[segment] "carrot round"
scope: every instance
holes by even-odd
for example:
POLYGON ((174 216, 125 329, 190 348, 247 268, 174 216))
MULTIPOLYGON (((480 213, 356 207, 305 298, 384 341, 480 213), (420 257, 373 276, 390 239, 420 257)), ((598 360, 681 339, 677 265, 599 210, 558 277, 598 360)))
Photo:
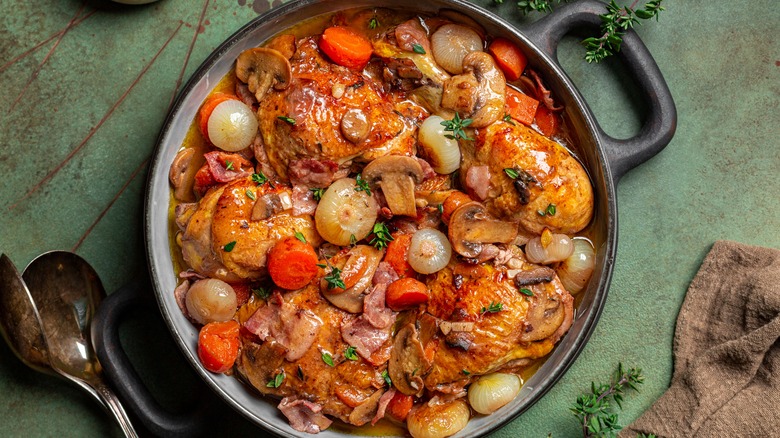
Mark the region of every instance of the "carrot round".
POLYGON ((556 113, 549 110, 546 106, 543 105, 538 108, 535 119, 538 128, 546 137, 553 137, 558 131, 561 122, 559 117, 556 113))
POLYGON ((408 414, 413 406, 413 397, 402 393, 397 390, 387 407, 387 413, 397 420, 402 422, 405 421, 408 414))
POLYGON ((453 212, 460 206, 469 202, 472 202, 472 198, 466 194, 460 191, 453 191, 445 200, 442 206, 442 219, 447 225, 453 212))
POLYGON ((394 240, 389 242, 384 259, 384 261, 390 264, 398 275, 402 278, 407 277, 415 277, 416 273, 408 262, 408 252, 411 244, 412 234, 393 234, 394 240))
POLYGON ((198 340, 198 355, 201 362, 206 369, 215 373, 224 373, 232 368, 238 355, 240 341, 239 340, 239 333, 240 325, 234 319, 226 322, 214 322, 206 324, 201 328, 198 340))
POLYGON ((201 107, 199 113, 199 127, 203 138, 210 142, 208 134, 208 120, 216 106, 225 101, 233 99, 233 100, 237 100, 236 96, 229 94, 220 92, 209 95, 201 107))
POLYGON ((387 287, 386 296, 386 303, 389 308, 396 311, 406 310, 428 302, 429 298, 429 292, 425 284, 413 278, 406 277, 398 280, 392 283, 387 287))
POLYGON ((519 48, 515 44, 504 38, 497 38, 489 45, 488 50, 493 56, 497 64, 504 74, 507 80, 514 81, 520 78, 527 64, 527 58, 519 48))
POLYGON ((318 272, 316 253, 312 247, 294 237, 286 237, 277 242, 268 254, 267 264, 270 277, 277 286, 289 290, 296 290, 302 288, 311 282, 318 272))
POLYGON ((319 47, 332 61, 339 65, 349 68, 362 70, 366 65, 370 59, 373 53, 373 47, 368 39, 352 30, 345 27, 336 26, 325 29, 319 41, 319 47))
POLYGON ((506 87, 506 112, 514 119, 528 126, 530 126, 533 122, 539 105, 539 101, 510 87, 506 87))

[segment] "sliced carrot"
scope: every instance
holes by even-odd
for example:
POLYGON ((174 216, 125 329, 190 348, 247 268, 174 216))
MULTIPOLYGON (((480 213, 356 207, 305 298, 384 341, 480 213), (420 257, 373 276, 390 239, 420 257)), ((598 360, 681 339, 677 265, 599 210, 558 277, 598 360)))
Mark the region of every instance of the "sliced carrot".
POLYGON ((506 112, 514 119, 528 126, 530 126, 533 122, 539 105, 539 101, 510 87, 506 87, 506 112))
POLYGON ((386 409, 387 413, 397 420, 402 422, 405 421, 408 414, 413 406, 413 397, 402 393, 397 390, 386 409))
POLYGON ((370 59, 373 53, 373 48, 370 41, 363 36, 348 28, 336 26, 325 29, 319 41, 319 48, 335 63, 348 68, 362 70, 366 65, 370 59))
POLYGON ((537 110, 535 121, 538 128, 546 137, 553 137, 558 132, 561 122, 560 118, 556 113, 549 110, 546 106, 542 105, 537 110))
POLYGON ((218 184, 217 183, 212 174, 209 168, 208 164, 204 163, 202 167, 197 171, 195 175, 194 190, 198 195, 202 197, 208 190, 210 188, 218 184))
POLYGON ((233 99, 233 100, 237 100, 237 96, 229 94, 217 92, 219 93, 214 93, 207 97, 200 109, 199 114, 199 128, 204 139, 210 142, 208 134, 208 120, 216 106, 225 101, 233 99))
POLYGON ((201 362, 206 369, 215 373, 224 373, 232 368, 238 355, 240 341, 239 340, 239 332, 240 326, 238 322, 231 320, 226 322, 215 322, 209 323, 201 328, 198 340, 198 355, 201 362))
POLYGON ((283 289, 294 290, 302 288, 311 282, 318 272, 317 263, 317 256, 312 246, 293 237, 286 237, 277 242, 268 254, 267 264, 270 277, 275 284, 283 289))
POLYGON ((460 191, 453 191, 445 200, 442 207, 442 219, 447 225, 452 214, 456 209, 462 205, 472 201, 472 198, 466 194, 460 191))
POLYGON ((508 40, 503 38, 497 38, 489 45, 488 50, 493 56, 497 64, 504 74, 507 80, 514 81, 520 78, 527 64, 527 58, 517 46, 508 40))
POLYGON ((408 252, 410 247, 412 235, 410 234, 393 234, 394 240, 389 243, 385 255, 384 260, 392 266, 395 271, 401 278, 408 277, 415 277, 416 273, 408 262, 408 252))
POLYGON ((429 298, 429 292, 425 284, 413 278, 406 277, 398 280, 390 284, 387 288, 385 301, 388 307, 393 310, 398 311, 406 310, 428 302, 429 298))

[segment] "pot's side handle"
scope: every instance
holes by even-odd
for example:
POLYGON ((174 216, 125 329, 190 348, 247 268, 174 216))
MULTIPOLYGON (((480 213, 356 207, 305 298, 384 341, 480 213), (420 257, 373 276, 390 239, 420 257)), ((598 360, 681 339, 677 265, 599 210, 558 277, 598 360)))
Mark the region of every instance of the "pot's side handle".
MULTIPOLYGON (((670 142, 676 129, 677 117, 675 105, 670 91, 654 59, 642 41, 632 29, 624 35, 619 56, 635 81, 649 108, 647 119, 636 136, 628 139, 616 139, 608 135, 599 127, 599 134, 602 140, 613 178, 616 181, 629 170, 644 162, 658 153, 670 142)), ((562 36, 577 28, 598 29, 601 22, 600 15, 606 13, 606 4, 596 0, 581 0, 558 8, 555 12, 523 28, 524 34, 557 62, 557 48, 562 36)))
POLYGON ((124 402, 154 436, 171 437, 179 437, 194 436, 205 429, 204 416, 201 412, 205 406, 201 403, 195 411, 182 414, 175 414, 168 412, 160 406, 144 385, 121 346, 119 336, 119 327, 125 314, 131 309, 143 304, 142 291, 151 288, 145 276, 115 291, 104 299, 96 312, 91 331, 92 340, 99 360, 104 371, 124 402))

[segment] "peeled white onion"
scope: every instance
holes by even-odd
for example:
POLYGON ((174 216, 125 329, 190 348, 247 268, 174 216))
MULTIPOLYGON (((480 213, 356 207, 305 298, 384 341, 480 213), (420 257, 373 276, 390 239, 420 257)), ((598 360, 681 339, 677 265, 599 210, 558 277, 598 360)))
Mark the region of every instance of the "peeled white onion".
POLYGON ((444 127, 442 123, 445 119, 436 115, 432 115, 425 120, 420 127, 418 135, 419 142, 423 148, 430 164, 435 171, 440 174, 449 174, 460 168, 461 153, 457 140, 445 136, 444 127))
POLYGON ((483 50, 483 42, 478 33, 466 26, 455 24, 446 24, 437 29, 431 37, 431 48, 434 59, 442 68, 452 74, 461 74, 463 71, 462 63, 465 56, 472 52, 483 50))
POLYGON ((331 184, 321 197, 315 212, 315 220, 317 231, 327 241, 333 244, 341 246, 349 245, 353 240, 358 241, 363 239, 371 233, 377 218, 378 205, 374 199, 363 191, 356 191, 356 180, 351 178, 342 178, 331 184))
POLYGON ((412 236, 408 254, 408 261, 411 267, 417 272, 423 274, 429 274, 437 272, 447 266, 452 252, 451 245, 446 235, 435 229, 426 228, 418 231, 412 236))
POLYGON ((584 238, 574 238, 572 241, 574 246, 574 250, 571 256, 564 260, 556 269, 562 284, 567 291, 573 294, 580 292, 585 286, 593 273, 595 262, 595 251, 590 241, 584 238))
POLYGON ((258 126, 258 122, 255 115, 249 107, 241 101, 233 99, 229 99, 219 104, 215 107, 208 120, 207 128, 210 141, 217 147, 223 150, 233 152, 241 150, 251 145, 257 134, 258 126))
POLYGON ((492 373, 481 377, 468 388, 468 399, 471 406, 474 410, 482 414, 487 415, 491 414, 513 400, 519 392, 521 387, 521 382, 517 375, 503 373, 492 373))
POLYGON ((552 239, 550 244, 546 248, 542 245, 540 236, 535 237, 527 242, 525 248, 526 257, 530 263, 549 264, 562 261, 568 258, 574 252, 574 246, 571 239, 567 236, 563 234, 552 234, 552 239))
POLYGON ((412 410, 406 420, 408 430, 413 438, 444 438, 455 434, 467 426, 470 416, 470 412, 466 403, 460 398, 448 403, 431 405, 427 403, 421 405, 417 408, 412 410))
POLYGON ((212 322, 224 322, 233 318, 237 308, 237 298, 234 289, 227 283, 221 280, 215 279, 205 279, 196 281, 189 289, 185 299, 186 307, 190 317, 202 324, 206 324, 212 322))

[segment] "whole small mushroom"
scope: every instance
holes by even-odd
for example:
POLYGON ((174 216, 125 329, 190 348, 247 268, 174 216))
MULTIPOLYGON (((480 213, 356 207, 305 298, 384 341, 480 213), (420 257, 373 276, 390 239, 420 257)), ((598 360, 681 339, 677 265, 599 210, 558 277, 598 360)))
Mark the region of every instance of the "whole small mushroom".
POLYGON ((501 243, 508 243, 513 241, 517 234, 518 225, 514 223, 501 221, 494 218, 488 213, 484 205, 478 202, 470 202, 459 207, 452 213, 449 224, 448 237, 454 251, 467 258, 478 258, 486 244, 501 243))
POLYGON ((415 158, 395 155, 381 157, 371 162, 364 168, 362 176, 371 187, 380 187, 390 209, 394 215, 416 216, 415 185, 423 182, 423 169, 415 158))
POLYGON ((347 140, 355 144, 359 143, 366 139, 370 132, 370 122, 365 112, 360 109, 351 109, 346 112, 342 118, 340 127, 343 135, 347 140))
POLYGON ((236 62, 236 75, 238 79, 247 84, 250 91, 254 93, 257 100, 260 102, 271 87, 277 90, 284 90, 289 86, 292 76, 291 67, 289 61, 283 54, 276 50, 267 48, 253 48, 245 51, 240 54, 236 62))
POLYGON ((504 115, 506 98, 506 80, 490 55, 484 52, 472 52, 463 59, 463 73, 453 77, 444 82, 441 107, 452 110, 472 120, 471 127, 478 128, 487 126, 500 119, 504 115))

